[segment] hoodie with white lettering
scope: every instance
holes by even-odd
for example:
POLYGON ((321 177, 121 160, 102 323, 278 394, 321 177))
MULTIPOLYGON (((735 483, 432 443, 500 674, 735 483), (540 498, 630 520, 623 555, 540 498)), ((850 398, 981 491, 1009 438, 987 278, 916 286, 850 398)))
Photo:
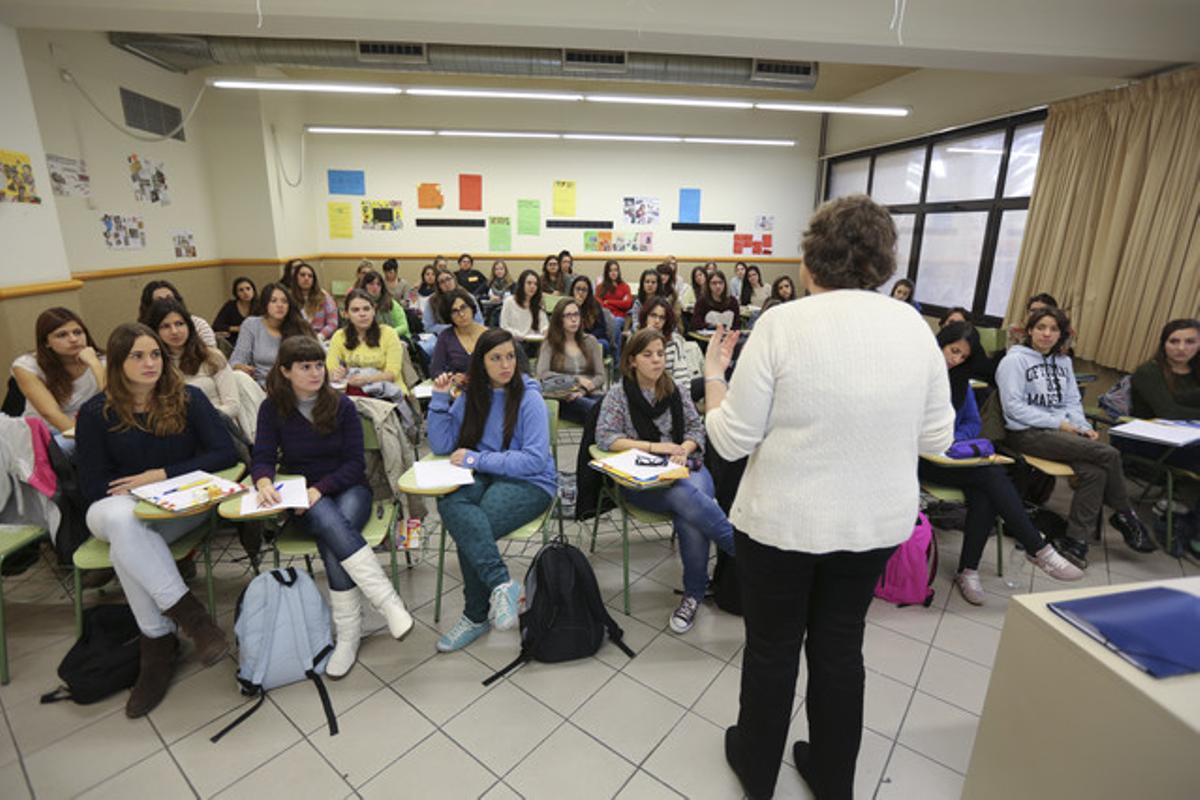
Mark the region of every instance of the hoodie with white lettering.
POLYGON ((1041 429, 1058 429, 1064 420, 1081 430, 1092 430, 1084 414, 1071 358, 1066 355, 1044 355, 1027 346, 1018 345, 1009 349, 997 368, 996 379, 1004 414, 1005 427, 1010 430, 1041 429))

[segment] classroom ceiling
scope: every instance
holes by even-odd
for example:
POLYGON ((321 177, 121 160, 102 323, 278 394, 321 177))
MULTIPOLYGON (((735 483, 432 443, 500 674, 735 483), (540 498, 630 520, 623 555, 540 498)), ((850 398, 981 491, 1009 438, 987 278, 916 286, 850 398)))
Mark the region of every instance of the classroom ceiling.
POLYGON ((801 60, 870 66, 1124 77, 1133 77, 1178 64, 1200 62, 1200 0, 919 0, 759 0, 734 4, 725 0, 612 0, 604 4, 543 0, 256 0, 264 16, 260 28, 255 0, 0 0, 0 22, 20 28, 34 28, 296 38, 363 39, 508 46, 601 48, 644 52, 801 60), (888 24, 903 6, 902 45, 888 24))

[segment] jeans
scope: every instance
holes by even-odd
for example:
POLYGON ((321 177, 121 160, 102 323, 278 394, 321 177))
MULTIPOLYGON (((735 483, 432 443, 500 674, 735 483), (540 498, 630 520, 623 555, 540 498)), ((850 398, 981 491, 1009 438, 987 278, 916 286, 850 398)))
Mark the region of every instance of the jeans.
POLYGON ((966 497, 967 514, 958 570, 969 569, 977 571, 983 551, 997 515, 1002 518, 1010 534, 1032 555, 1038 551, 1047 543, 1034 526, 1012 482, 1003 468, 998 465, 971 467, 949 467, 928 462, 922 459, 918 466, 918 473, 922 481, 961 489, 966 497))
POLYGON ((464 615, 473 622, 480 623, 487 619, 491 591, 510 578, 496 543, 501 538, 536 518, 553 502, 551 496, 533 484, 523 480, 485 474, 476 472, 474 484, 462 487, 438 500, 439 515, 456 545, 460 569, 463 575, 465 600, 464 615))
POLYGON ((110 544, 110 558, 140 630, 149 638, 159 638, 175 631, 175 624, 161 612, 173 607, 188 591, 169 549, 170 544, 209 520, 208 514, 151 522, 140 520, 133 513, 138 501, 128 494, 103 498, 91 504, 86 515, 86 525, 96 538, 110 544))
POLYGON ((346 591, 354 588, 355 584, 340 563, 367 545, 361 531, 369 519, 372 507, 372 495, 370 489, 362 485, 355 485, 336 495, 322 496, 320 500, 302 514, 293 517, 300 530, 314 538, 323 561, 330 590, 335 591, 346 591))
POLYGON ((879 577, 895 546, 861 552, 807 553, 780 549, 756 542, 740 530, 736 533, 738 578, 742 588, 742 612, 746 630, 746 648, 742 655, 742 682, 738 724, 746 793, 758 798, 774 794, 790 720, 802 644, 808 659, 808 685, 804 706, 808 719, 811 788, 818 798, 850 798, 854 789, 854 769, 862 736, 863 692, 866 685, 862 648, 867 612, 879 577))
POLYGON ((709 542, 713 543, 732 556, 734 552, 734 539, 732 525, 716 501, 713 480, 707 468, 701 467, 685 479, 675 481, 667 489, 640 491, 623 491, 626 502, 650 512, 670 515, 679 544, 679 552, 683 567, 684 594, 701 601, 705 595, 708 581, 709 542))
POLYGON ((580 424, 584 424, 588 414, 594 406, 602 400, 602 395, 598 396, 584 396, 571 400, 559 400, 560 415, 563 419, 580 424))

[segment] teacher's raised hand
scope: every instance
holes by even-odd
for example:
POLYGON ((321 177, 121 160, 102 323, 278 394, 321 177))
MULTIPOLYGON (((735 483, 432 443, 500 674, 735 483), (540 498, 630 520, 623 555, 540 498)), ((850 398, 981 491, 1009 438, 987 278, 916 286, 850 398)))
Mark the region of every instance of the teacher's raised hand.
POLYGON ((725 325, 718 325, 708 345, 705 360, 705 379, 723 379, 732 361, 734 351, 740 335, 737 330, 726 330, 725 325))

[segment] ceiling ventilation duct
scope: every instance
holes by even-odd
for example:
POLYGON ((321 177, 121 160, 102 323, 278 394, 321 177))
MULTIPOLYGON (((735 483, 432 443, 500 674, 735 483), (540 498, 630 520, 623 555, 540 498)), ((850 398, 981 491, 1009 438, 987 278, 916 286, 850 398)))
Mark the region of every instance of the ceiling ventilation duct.
POLYGON ((305 68, 376 69, 405 74, 447 74, 503 77, 568 78, 579 80, 617 80, 664 85, 775 88, 794 90, 815 88, 819 65, 809 62, 561 48, 506 47, 399 42, 170 35, 110 32, 111 44, 163 67, 183 72, 206 67, 256 65, 305 68))

